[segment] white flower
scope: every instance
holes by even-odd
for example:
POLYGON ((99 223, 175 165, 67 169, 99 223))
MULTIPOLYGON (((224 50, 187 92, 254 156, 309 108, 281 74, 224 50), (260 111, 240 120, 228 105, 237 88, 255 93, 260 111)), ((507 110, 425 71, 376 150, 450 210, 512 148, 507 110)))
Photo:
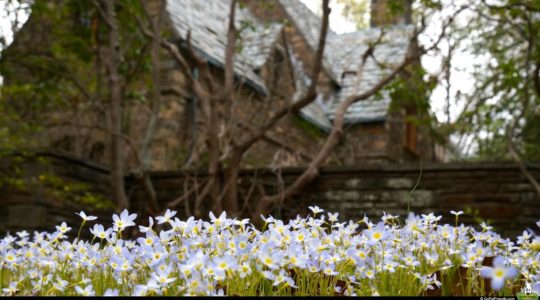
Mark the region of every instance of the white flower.
POLYGON ((103 296, 110 296, 114 297, 119 296, 119 291, 116 289, 109 289, 111 288, 107 289, 104 293, 103 296))
POLYGON ((141 233, 145 233, 152 229, 152 228, 154 224, 153 218, 151 217, 149 217, 149 226, 147 227, 140 225, 139 224, 139 229, 141 233))
POLYGON ((105 231, 103 225, 99 224, 95 224, 90 230, 91 233, 96 237, 100 239, 105 239, 109 237, 112 232, 112 229, 110 228, 105 231))
POLYGON ((266 224, 272 223, 276 220, 270 215, 268 218, 266 218, 261 214, 260 216, 261 218, 266 224))
POLYGON ((19 290, 17 287, 18 282, 10 282, 8 287, 7 288, 3 288, 2 290, 5 294, 6 295, 12 296, 16 294, 19 290))
POLYGON ((540 294, 540 281, 536 283, 535 283, 532 288, 535 293, 540 294))
POLYGON ((78 294, 82 296, 95 296, 95 292, 92 285, 89 285, 85 288, 84 289, 79 286, 75 286, 75 289, 78 294))
POLYGON ((381 223, 378 223, 376 227, 364 231, 365 235, 369 238, 368 244, 370 245, 374 245, 378 242, 384 240, 389 237, 390 233, 385 229, 384 223, 380 222, 381 223))
POLYGON ((156 219, 158 222, 158 224, 169 223, 171 220, 177 213, 176 211, 172 211, 169 209, 167 209, 164 216, 160 216, 156 217, 156 219))
POLYGON ((324 210, 320 208, 317 206, 308 206, 308 207, 315 215, 324 211, 324 210))
POLYGON ((338 220, 339 213, 337 213, 337 212, 333 214, 329 212, 327 213, 328 215, 328 220, 331 222, 337 222, 338 220))
POLYGON ((458 216, 464 213, 465 212, 461 211, 456 212, 452 210, 449 212, 454 215, 458 216))
POLYGON ((56 229, 62 233, 65 233, 71 230, 71 227, 68 227, 66 223, 67 222, 62 222, 61 226, 56 226, 56 229))
POLYGON ((92 221, 97 219, 97 217, 95 216, 87 216, 84 212, 84 211, 79 212, 81 213, 74 213, 80 216, 83 220, 83 221, 87 222, 85 221, 92 221))
POLYGON ((224 210, 217 219, 214 214, 210 210, 209 215, 210 219, 212 223, 216 224, 218 227, 222 227, 224 228, 228 226, 229 225, 227 221, 228 221, 226 217, 226 213, 224 210))
POLYGON ((505 265, 504 258, 500 256, 496 256, 493 262, 493 267, 482 267, 480 271, 480 276, 487 278, 491 278, 491 287, 495 290, 500 290, 504 285, 505 279, 511 279, 515 277, 518 273, 516 269, 512 266, 506 267, 505 265))
POLYGON ((137 215, 138 214, 131 214, 131 216, 127 210, 128 209, 124 209, 120 215, 120 216, 114 214, 112 218, 113 218, 114 223, 113 227, 114 231, 119 231, 131 226, 135 226, 134 220, 136 219, 137 215))
POLYGON ((485 222, 483 222, 479 225, 481 226, 483 230, 488 231, 492 230, 493 228, 492 226, 488 226, 485 222))
POLYGON ((57 277, 57 282, 53 282, 53 286, 58 290, 61 292, 63 292, 67 286, 69 281, 63 280, 59 277, 57 277))

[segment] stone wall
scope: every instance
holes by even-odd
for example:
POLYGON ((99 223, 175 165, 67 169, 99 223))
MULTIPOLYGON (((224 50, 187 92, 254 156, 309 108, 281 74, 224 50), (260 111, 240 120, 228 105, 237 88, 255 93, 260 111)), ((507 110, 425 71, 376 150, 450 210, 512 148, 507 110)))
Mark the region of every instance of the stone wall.
MULTIPOLYGON (((13 233, 24 229, 30 233, 34 231, 55 231, 55 226, 65 222, 72 228, 71 236, 76 235, 81 222, 80 217, 74 213, 84 210, 88 214, 97 215, 101 224, 110 224, 112 210, 100 210, 84 205, 63 201, 47 195, 43 188, 32 186, 32 188, 19 189, 6 185, 0 185, 0 235, 4 235, 7 231, 13 233)), ((70 183, 85 183, 89 185, 91 192, 106 197, 109 193, 109 174, 108 170, 98 165, 64 155, 49 153, 38 153, 40 160, 47 159, 45 163, 38 161, 36 157, 28 159, 20 166, 29 187, 35 176, 51 173, 70 183)), ((0 173, 6 173, 6 170, 13 170, 10 166, 10 160, 6 158, 0 158, 0 173)), ((82 231, 82 236, 89 237, 88 226, 82 231)))
MULTIPOLYGON (((527 228, 536 229, 535 223, 540 219, 540 200, 514 163, 509 162, 487 163, 430 164, 422 166, 415 164, 387 165, 368 165, 343 168, 326 168, 321 170, 319 177, 305 188, 303 193, 287 201, 285 206, 276 208, 272 214, 277 217, 286 218, 309 214, 308 205, 317 205, 326 210, 340 213, 340 220, 359 220, 365 215, 374 218, 381 216, 384 211, 405 218, 407 214, 407 205, 416 214, 432 213, 443 215, 443 222, 453 224, 454 219, 449 210, 462 210, 467 213, 460 218, 464 223, 478 225, 481 219, 490 222, 496 231, 506 236, 515 236, 527 228)), ((45 197, 40 189, 28 192, 2 187, 0 191, 0 234, 22 230, 54 230, 54 226, 66 221, 76 232, 81 220, 73 213, 83 210, 99 216, 102 223, 109 224, 113 211, 98 210, 45 197)), ((25 163, 24 168, 34 174, 48 170, 69 181, 85 182, 91 185, 93 192, 107 196, 109 190, 108 171, 100 166, 58 154, 42 153, 50 160, 49 164, 43 165, 32 162, 25 163)), ((269 194, 275 193, 284 185, 290 184, 302 171, 299 167, 272 171, 267 169, 242 171, 240 183, 240 202, 249 197, 254 203, 260 196, 258 188, 252 188, 253 178, 269 194)), ((206 172, 154 172, 151 176, 156 190, 159 203, 163 206, 183 193, 195 179, 204 180, 206 172)), ((126 176, 126 191, 131 200, 130 211, 140 214, 139 221, 146 221, 142 208, 144 192, 131 176, 126 176)), ((176 208, 179 218, 186 218, 186 210, 184 204, 176 208)), ((540 181, 540 169, 531 168, 532 174, 540 181)), ((5 170, 6 163, 0 160, 0 169, 5 170)), ((191 208, 194 203, 187 201, 191 208)))
MULTIPOLYGON (((405 218, 407 214, 407 205, 414 214, 434 213, 443 215, 443 222, 454 223, 454 217, 448 212, 462 210, 467 213, 460 218, 464 223, 479 225, 480 220, 490 222, 498 232, 506 236, 513 236, 528 228, 536 228, 535 222, 540 221, 540 200, 526 179, 512 162, 506 163, 431 164, 421 167, 417 164, 357 166, 346 168, 327 168, 322 170, 319 177, 305 188, 303 193, 287 201, 285 206, 276 210, 273 214, 286 218, 293 217, 297 214, 308 215, 307 205, 317 205, 329 211, 339 212, 341 220, 359 220, 366 214, 370 217, 382 216, 383 211, 405 218)), ((268 170, 243 171, 241 181, 243 195, 247 195, 252 182, 254 176, 270 195, 280 189, 280 182, 287 186, 301 173, 302 169, 282 169, 279 175, 268 170)), ((152 174, 160 202, 164 204, 182 194, 187 178, 204 178, 205 174, 165 172, 152 174)), ((134 199, 141 198, 141 190, 134 189, 134 199)), ((540 181, 540 170, 531 170, 540 181)), ((253 200, 258 197, 256 187, 252 195, 253 200)), ((182 216, 184 209, 183 205, 177 208, 182 216)))

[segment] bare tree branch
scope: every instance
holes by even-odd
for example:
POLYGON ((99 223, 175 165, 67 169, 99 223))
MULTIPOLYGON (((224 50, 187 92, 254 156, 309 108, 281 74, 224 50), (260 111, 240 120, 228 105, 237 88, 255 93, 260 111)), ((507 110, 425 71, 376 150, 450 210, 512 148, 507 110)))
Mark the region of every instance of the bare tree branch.
MULTIPOLYGON (((352 95, 339 105, 336 111, 334 122, 332 130, 318 154, 303 173, 295 180, 293 184, 286 189, 281 193, 271 196, 263 197, 259 203, 257 213, 265 213, 275 204, 281 205, 284 200, 297 193, 307 184, 318 176, 320 167, 328 158, 337 144, 343 131, 344 119, 345 114, 349 106, 356 102, 367 99, 374 95, 389 83, 410 64, 418 60, 421 56, 437 47, 445 35, 447 29, 459 13, 468 7, 463 5, 443 26, 442 31, 437 40, 427 49, 421 49, 415 54, 409 54, 402 63, 370 89, 359 95, 352 95)), ((425 25, 419 29, 416 29, 411 38, 411 43, 414 43, 419 34, 425 30, 425 25)))

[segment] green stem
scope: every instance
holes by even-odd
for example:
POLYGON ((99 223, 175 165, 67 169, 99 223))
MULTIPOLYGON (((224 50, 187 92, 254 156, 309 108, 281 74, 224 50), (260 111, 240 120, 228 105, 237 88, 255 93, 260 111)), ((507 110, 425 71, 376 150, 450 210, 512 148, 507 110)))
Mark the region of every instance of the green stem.
POLYGON ((83 221, 79 229, 77 237, 77 241, 81 240, 80 239, 80 235, 81 231, 85 224, 86 220, 83 220, 83 221))

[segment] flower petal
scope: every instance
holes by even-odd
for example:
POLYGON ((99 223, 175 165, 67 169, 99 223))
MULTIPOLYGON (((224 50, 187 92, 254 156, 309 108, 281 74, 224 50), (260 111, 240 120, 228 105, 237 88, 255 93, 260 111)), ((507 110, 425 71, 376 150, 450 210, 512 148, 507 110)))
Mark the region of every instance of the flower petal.
POLYGON ((511 279, 517 276, 518 274, 518 272, 516 268, 512 266, 511 266, 506 269, 506 278, 511 279))
POLYGON ((485 278, 489 278, 493 277, 493 268, 489 267, 482 267, 480 270, 480 275, 485 278))
POLYGON ((504 280, 503 278, 493 277, 491 281, 491 287, 496 291, 500 290, 504 285, 504 280))
POLYGON ((505 261, 504 257, 500 256, 498 256, 494 258, 493 262, 493 266, 496 268, 500 267, 504 267, 505 265, 505 261))

